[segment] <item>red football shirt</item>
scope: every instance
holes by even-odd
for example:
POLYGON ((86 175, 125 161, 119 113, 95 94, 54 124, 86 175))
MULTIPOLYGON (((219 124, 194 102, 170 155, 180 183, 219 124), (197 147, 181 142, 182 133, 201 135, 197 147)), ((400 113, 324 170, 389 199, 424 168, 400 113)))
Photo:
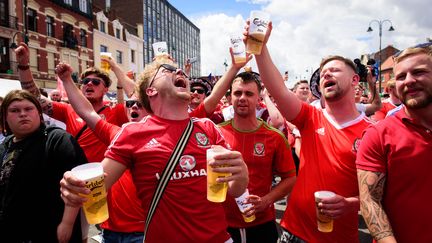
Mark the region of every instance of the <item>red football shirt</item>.
MULTIPOLYGON (((136 194, 136 188, 132 180, 130 170, 126 170, 124 174, 111 186, 107 197, 110 204, 108 208, 109 212, 109 219, 101 224, 102 228, 117 232, 144 232, 145 220, 144 211, 142 208, 141 203, 136 194)), ((120 127, 109 123, 104 120, 100 120, 96 125, 94 132, 98 137, 98 138, 105 143, 110 143, 120 129, 120 127)))
POLYGON ((358 242, 358 215, 356 211, 334 220, 333 232, 326 233, 318 232, 315 208, 314 191, 329 190, 345 197, 358 197, 358 187, 355 160, 357 146, 360 140, 363 131, 371 122, 362 114, 356 119, 342 125, 337 125, 325 111, 303 103, 300 113, 292 122, 299 129, 302 136, 302 142, 300 160, 300 168, 296 183, 289 198, 287 208, 282 220, 281 225, 295 235, 308 242, 358 242))
MULTIPOLYGON (((249 177, 248 189, 250 194, 261 196, 268 194, 271 190, 273 175, 276 174, 284 178, 296 176, 295 166, 292 157, 291 150, 285 137, 280 131, 270 126, 260 119, 261 124, 255 131, 240 131, 234 128, 232 124, 232 120, 220 124, 221 130, 228 144, 235 150, 241 152, 244 160, 248 167, 249 177)), ((253 222, 247 223, 244 221, 242 216, 233 197, 227 196, 224 206, 229 227, 240 228, 249 227, 265 223, 270 221, 275 220, 275 211, 273 203, 267 210, 256 214, 256 218, 253 222)))
POLYGON ((382 120, 384 119, 389 111, 397 107, 392 103, 389 101, 387 100, 382 102, 382 106, 380 110, 376 111, 372 118, 377 121, 382 120))
POLYGON ((405 109, 401 109, 395 115, 388 117, 374 126, 369 127, 363 137, 356 161, 358 169, 369 171, 385 173, 386 177, 382 202, 383 208, 387 215, 396 238, 397 242, 432 242, 432 235, 430 231, 432 228, 432 211, 429 206, 432 199, 431 189, 432 187, 432 178, 430 175, 432 168, 432 131, 420 125, 419 125, 406 115, 405 109))
MULTIPOLYGON (((53 118, 65 123, 67 131, 75 137, 84 125, 85 123, 82 118, 79 117, 70 104, 63 103, 59 102, 52 102, 53 106, 53 118)), ((105 144, 98 139, 91 129, 87 128, 78 139, 78 142, 84 151, 89 162, 99 162, 103 160, 106 149, 109 144, 105 144)), ((128 121, 125 111, 125 105, 119 104, 114 107, 108 107, 103 110, 100 114, 101 118, 114 125, 120 126, 128 121)))
MULTIPOLYGON (((194 129, 177 167, 163 194, 150 225, 146 242, 224 242, 230 238, 226 230, 227 226, 222 205, 208 201, 206 197, 206 150, 216 144, 227 146, 220 132, 209 119, 194 119, 194 129)), ((126 124, 117 135, 106 152, 106 156, 131 168, 132 177, 137 189, 138 196, 141 200, 143 209, 148 213, 148 208, 159 178, 176 144, 187 124, 189 119, 177 121, 169 120, 154 116, 148 116, 140 122, 126 124)))

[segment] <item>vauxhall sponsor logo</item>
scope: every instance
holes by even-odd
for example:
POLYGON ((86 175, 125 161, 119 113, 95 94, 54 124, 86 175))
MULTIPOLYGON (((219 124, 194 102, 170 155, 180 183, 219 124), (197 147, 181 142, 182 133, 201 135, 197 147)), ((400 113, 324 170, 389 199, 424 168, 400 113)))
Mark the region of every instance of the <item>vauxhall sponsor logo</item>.
MULTIPOLYGON (((179 163, 179 167, 184 171, 178 171, 174 172, 170 179, 171 180, 176 180, 195 177, 207 176, 206 170, 204 169, 194 169, 196 165, 196 161, 194 157, 190 155, 183 155, 180 159, 179 163)), ((156 177, 159 181, 160 177, 160 174, 156 172, 156 177)))

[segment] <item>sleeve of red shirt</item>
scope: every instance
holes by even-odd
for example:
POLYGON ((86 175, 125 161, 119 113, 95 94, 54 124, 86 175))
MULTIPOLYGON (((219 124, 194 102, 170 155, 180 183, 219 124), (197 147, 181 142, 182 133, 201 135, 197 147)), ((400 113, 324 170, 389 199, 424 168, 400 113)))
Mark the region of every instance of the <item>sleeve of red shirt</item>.
POLYGON ((291 149, 286 138, 280 133, 277 134, 281 135, 277 137, 277 149, 273 159, 273 166, 276 174, 280 176, 282 178, 292 177, 296 176, 296 170, 293 158, 292 159, 292 154, 291 149))
POLYGON ((309 114, 311 113, 314 108, 314 107, 309 105, 304 102, 302 102, 302 106, 300 111, 296 118, 294 120, 290 121, 293 124, 298 128, 296 129, 302 130, 305 124, 308 117, 311 118, 309 114))
POLYGON ((365 170, 369 171, 378 172, 386 172, 386 159, 385 146, 381 138, 379 131, 376 126, 371 126, 367 128, 362 139, 357 153, 356 162, 357 169, 365 170))
POLYGON ((114 138, 116 134, 120 131, 120 127, 105 121, 106 120, 100 119, 97 123, 95 128, 94 133, 104 144, 108 146, 114 138))
POLYGON ((108 158, 112 159, 128 167, 130 167, 131 164, 133 159, 132 156, 133 152, 135 151, 134 144, 130 142, 130 136, 131 132, 128 128, 128 124, 127 124, 121 128, 112 141, 110 145, 105 153, 105 157, 108 158))
MULTIPOLYGON (((67 115, 69 112, 69 104, 61 102, 57 102, 53 101, 52 104, 53 113, 51 117, 57 120, 64 122, 67 120, 67 115)), ((72 109, 71 105, 70 108, 72 109)))
POLYGON ((375 112, 373 116, 372 115, 373 120, 378 121, 383 120, 385 118, 386 114, 384 110, 384 107, 381 108, 381 109, 375 112))

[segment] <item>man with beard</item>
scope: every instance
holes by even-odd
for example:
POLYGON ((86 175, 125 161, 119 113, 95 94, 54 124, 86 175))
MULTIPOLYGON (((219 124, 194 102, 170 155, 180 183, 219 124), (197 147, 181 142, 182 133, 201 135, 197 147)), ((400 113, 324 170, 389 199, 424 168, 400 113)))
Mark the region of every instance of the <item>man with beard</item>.
POLYGON ((358 242, 358 215, 359 205, 355 160, 357 145, 363 131, 370 123, 365 116, 356 110, 354 98, 354 87, 359 83, 359 76, 356 72, 355 64, 351 60, 338 56, 331 56, 322 60, 320 67, 320 87, 325 104, 325 109, 320 110, 303 102, 293 93, 285 87, 281 74, 273 63, 266 45, 273 25, 269 23, 261 54, 255 56, 260 73, 266 87, 274 98, 282 115, 299 129, 302 136, 302 148, 300 154, 300 168, 296 183, 290 195, 286 211, 281 222, 283 230, 280 242, 358 242), (315 205, 314 192, 322 190, 333 191, 337 196, 323 200, 316 205, 321 212, 334 220, 333 232, 325 233, 318 231, 315 205))
POLYGON ((219 125, 226 140, 234 150, 241 152, 248 167, 249 177, 249 183, 248 188, 250 195, 248 200, 254 205, 246 215, 255 213, 256 219, 251 222, 245 222, 234 198, 228 196, 224 204, 225 212, 228 223, 228 230, 235 243, 246 242, 250 243, 257 242, 277 242, 278 234, 275 219, 274 203, 290 193, 295 182, 295 168, 290 148, 286 139, 280 131, 272 127, 261 119, 256 118, 256 107, 260 99, 261 83, 255 74, 248 72, 242 72, 236 76, 231 85, 231 98, 234 109, 234 118, 219 125), (272 180, 274 175, 279 175, 282 180, 272 189, 272 180))
POLYGON ((404 106, 392 116, 388 117, 366 131, 357 156, 358 177, 360 194, 361 210, 372 236, 378 242, 432 242, 432 235, 430 231, 432 227, 432 210, 430 209, 432 181, 430 174, 432 167, 431 161, 432 153, 432 45, 424 47, 408 48, 395 58, 393 70, 395 75, 396 88, 398 96, 404 106))

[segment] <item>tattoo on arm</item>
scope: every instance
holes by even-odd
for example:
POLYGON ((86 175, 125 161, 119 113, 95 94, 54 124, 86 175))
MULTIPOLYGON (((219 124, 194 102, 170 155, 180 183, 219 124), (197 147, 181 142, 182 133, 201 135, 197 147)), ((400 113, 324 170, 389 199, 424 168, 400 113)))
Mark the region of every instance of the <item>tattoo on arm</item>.
POLYGON ((40 93, 38 88, 33 80, 29 81, 21 81, 21 87, 25 90, 29 91, 30 92, 36 96, 40 96, 40 93))
POLYGON ((382 199, 386 178, 386 174, 384 173, 358 170, 358 176, 360 195, 360 206, 361 212, 372 236, 377 240, 381 239, 388 236, 393 236, 393 232, 390 223, 386 214, 382 206, 382 199))
POLYGON ((48 100, 48 98, 41 96, 40 95, 38 99, 42 109, 43 113, 47 114, 48 116, 52 116, 53 112, 52 101, 48 100))

